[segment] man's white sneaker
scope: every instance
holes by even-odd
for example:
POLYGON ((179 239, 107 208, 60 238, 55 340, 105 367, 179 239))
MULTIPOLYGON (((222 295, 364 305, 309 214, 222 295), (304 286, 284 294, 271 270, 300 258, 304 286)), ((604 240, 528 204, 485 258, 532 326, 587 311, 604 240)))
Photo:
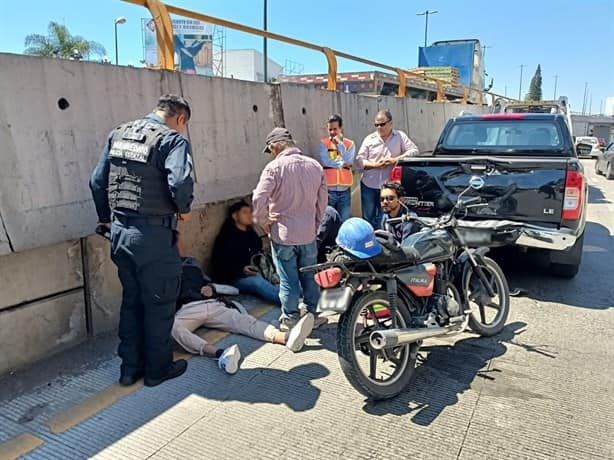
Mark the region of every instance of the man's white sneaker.
POLYGON ((314 316, 310 313, 306 313, 290 331, 286 343, 286 347, 292 351, 297 352, 301 350, 307 337, 308 337, 312 330, 314 325, 314 316))
POLYGON ((239 362, 241 355, 239 347, 235 344, 225 349, 223 353, 220 357, 218 361, 218 367, 224 371, 229 374, 235 374, 238 370, 239 366, 239 362))

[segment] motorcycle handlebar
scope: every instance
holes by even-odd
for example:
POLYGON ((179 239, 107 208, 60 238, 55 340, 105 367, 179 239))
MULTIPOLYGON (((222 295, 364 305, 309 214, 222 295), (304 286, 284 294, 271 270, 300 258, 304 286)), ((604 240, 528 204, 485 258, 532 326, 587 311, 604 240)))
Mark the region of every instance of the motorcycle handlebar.
POLYGON ((463 200, 459 200, 450 212, 442 216, 434 223, 425 221, 413 214, 406 214, 400 217, 388 219, 387 223, 394 225, 400 223, 416 222, 427 227, 432 227, 443 222, 444 223, 450 222, 456 211, 462 210, 467 208, 481 205, 485 205, 482 201, 482 197, 477 196, 463 200))

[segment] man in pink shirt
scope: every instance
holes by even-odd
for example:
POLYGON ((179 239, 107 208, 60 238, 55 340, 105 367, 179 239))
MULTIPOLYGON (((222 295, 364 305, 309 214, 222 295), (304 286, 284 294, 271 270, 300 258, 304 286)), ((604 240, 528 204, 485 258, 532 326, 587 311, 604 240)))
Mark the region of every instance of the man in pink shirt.
POLYGON ((411 139, 402 131, 393 129, 392 115, 389 110, 383 110, 377 113, 375 120, 376 131, 365 138, 357 155, 355 163, 358 169, 364 170, 361 182, 361 197, 363 218, 369 222, 376 229, 381 228, 382 214, 380 202, 380 190, 382 185, 388 181, 392 169, 400 159, 411 156, 417 156, 419 152, 417 147, 411 139))
MULTIPOLYGON (((324 216, 328 201, 328 192, 323 169, 317 161, 302 154, 295 144, 288 130, 284 128, 275 128, 267 137, 263 153, 269 153, 273 159, 264 169, 253 195, 254 221, 266 229, 271 239, 273 258, 280 277, 280 297, 282 308, 280 330, 289 330, 299 321, 299 301, 302 292, 307 311, 315 316, 320 293, 311 273, 300 274, 300 268, 315 264, 317 260, 317 249, 316 238, 317 230, 324 216)), ((324 318, 316 318, 316 327, 326 322, 324 318)))

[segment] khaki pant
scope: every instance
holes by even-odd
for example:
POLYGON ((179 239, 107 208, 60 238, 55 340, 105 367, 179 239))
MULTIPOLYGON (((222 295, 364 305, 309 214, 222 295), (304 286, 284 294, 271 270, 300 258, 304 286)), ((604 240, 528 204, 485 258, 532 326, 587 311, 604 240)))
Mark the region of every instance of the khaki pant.
POLYGON ((172 333, 173 338, 188 352, 203 355, 203 347, 208 343, 193 332, 202 326, 240 334, 262 341, 272 342, 278 329, 268 323, 258 320, 250 315, 242 314, 238 311, 227 307, 222 303, 215 300, 208 300, 189 303, 181 308, 175 315, 172 333))

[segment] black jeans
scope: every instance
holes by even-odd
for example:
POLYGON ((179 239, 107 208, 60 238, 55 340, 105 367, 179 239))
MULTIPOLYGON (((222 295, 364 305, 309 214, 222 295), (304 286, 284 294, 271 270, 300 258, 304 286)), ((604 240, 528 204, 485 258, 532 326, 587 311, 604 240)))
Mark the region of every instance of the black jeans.
POLYGON ((166 374, 173 361, 171 335, 177 298, 179 293, 181 274, 181 263, 173 230, 169 227, 147 224, 145 220, 134 219, 123 223, 114 219, 111 232, 111 258, 118 268, 118 273, 123 289, 119 329, 120 344, 117 352, 122 360, 121 371, 123 376, 141 372, 151 378, 158 378, 166 374))

